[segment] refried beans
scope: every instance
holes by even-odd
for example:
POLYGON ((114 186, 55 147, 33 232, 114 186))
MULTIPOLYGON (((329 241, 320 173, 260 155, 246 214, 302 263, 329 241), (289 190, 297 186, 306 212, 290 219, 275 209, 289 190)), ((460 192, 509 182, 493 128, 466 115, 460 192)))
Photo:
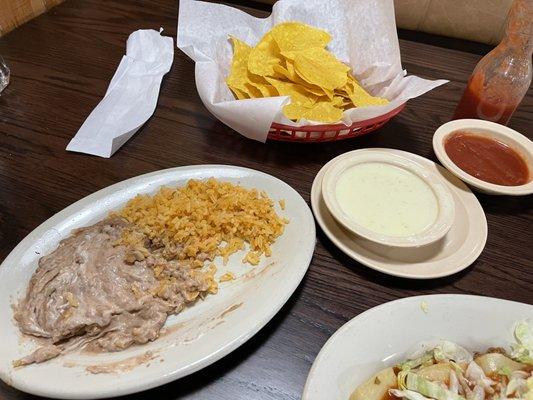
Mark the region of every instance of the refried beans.
POLYGON ((213 271, 203 271, 175 261, 169 261, 160 257, 157 250, 145 254, 139 250, 116 244, 126 228, 131 229, 130 223, 121 218, 110 218, 91 226, 75 230, 72 235, 61 242, 56 250, 40 259, 38 267, 31 279, 25 296, 15 307, 15 318, 22 333, 47 339, 48 343, 14 363, 19 366, 46 361, 73 347, 85 347, 91 350, 116 351, 124 349, 134 344, 142 344, 156 339, 169 314, 177 313, 213 288, 213 271))
POLYGON ((242 262, 257 265, 263 255, 267 257, 271 255, 271 246, 283 232, 288 220, 277 215, 273 202, 266 193, 210 178, 206 180, 189 180, 185 186, 174 188, 163 187, 153 195, 139 195, 132 199, 122 208, 99 223, 73 231, 53 252, 41 258, 24 296, 15 306, 15 318, 22 333, 43 339, 45 343, 33 353, 15 362, 15 366, 43 362, 71 350, 81 348, 97 351, 118 351, 136 344, 142 344, 156 339, 169 314, 175 314, 210 293, 216 293, 218 287, 214 277, 216 269, 212 261, 218 256, 226 264, 230 255, 247 248, 242 262))

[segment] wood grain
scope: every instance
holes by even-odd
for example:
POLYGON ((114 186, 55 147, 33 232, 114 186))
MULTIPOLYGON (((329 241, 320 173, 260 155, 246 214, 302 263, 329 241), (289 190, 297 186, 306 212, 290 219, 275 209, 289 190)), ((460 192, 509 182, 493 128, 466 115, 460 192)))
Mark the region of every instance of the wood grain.
MULTIPOLYGON (((308 201, 313 177, 328 160, 349 150, 368 147, 388 147, 406 150, 435 160, 430 142, 434 130, 450 118, 467 80, 480 55, 457 50, 462 42, 449 41, 446 48, 411 40, 400 40, 404 67, 411 73, 425 77, 450 79, 450 83, 410 102, 406 110, 380 130, 368 136, 342 142, 310 145, 271 142, 264 144, 245 139, 216 120, 202 105, 194 86, 194 63, 177 49, 173 66, 163 82, 158 106, 154 115, 135 136, 109 160, 64 151, 67 143, 103 95, 124 51, 126 37, 135 29, 164 27, 166 34, 175 37, 177 8, 174 0, 135 1, 69 0, 48 13, 36 18, 0 40, 0 51, 12 69, 12 83, 0 96, 0 258, 4 258, 25 235, 55 213, 92 192, 127 178, 168 167, 209 163, 233 164, 257 169, 278 177, 290 184, 308 201)), ((414 295, 434 293, 465 293, 499 297, 529 303, 533 302, 532 197, 512 198, 477 195, 487 215, 489 230, 487 246, 477 261, 469 269, 450 277, 429 281, 413 281, 391 277, 375 272, 346 257, 318 229, 318 241, 310 269, 299 288, 273 320, 244 346, 208 368, 178 381, 129 398, 189 399, 299 399, 311 364, 324 342, 345 322, 369 308, 387 301, 414 295)), ((509 125, 531 137, 533 122, 533 94, 531 90, 509 125)), ((33 397, 0 384, 0 399, 28 399, 33 397)), ((263 11, 252 11, 255 15, 266 15, 263 11)))
POLYGON ((0 37, 29 20, 39 15, 55 6, 64 0, 0 0, 0 37))

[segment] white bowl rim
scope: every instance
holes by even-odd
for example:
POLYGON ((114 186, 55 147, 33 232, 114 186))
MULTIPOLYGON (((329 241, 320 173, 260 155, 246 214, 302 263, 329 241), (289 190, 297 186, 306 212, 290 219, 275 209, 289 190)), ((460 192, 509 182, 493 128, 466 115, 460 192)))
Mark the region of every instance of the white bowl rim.
POLYGON ((529 169, 530 179, 526 184, 515 186, 507 186, 490 183, 477 178, 467 173, 458 167, 448 156, 444 148, 444 142, 447 136, 453 132, 458 130, 479 129, 484 130, 484 135, 503 142, 511 147, 516 151, 522 154, 525 149, 530 157, 523 157, 533 159, 533 142, 520 133, 506 126, 489 121, 474 119, 461 119, 447 122, 439 127, 435 132, 433 138, 433 148, 437 157, 444 167, 466 183, 489 194, 513 195, 517 196, 533 194, 533 165, 526 162, 529 169), (500 135, 505 138, 503 141, 499 136, 500 135), (499 135, 494 135, 495 131, 499 135))
MULTIPOLYGON (((367 318, 378 315, 382 313, 389 313, 395 309, 409 303, 420 304, 424 301, 430 303, 434 301, 443 302, 451 302, 460 301, 464 303, 474 303, 478 304, 482 303, 495 306, 500 305, 523 307, 530 307, 533 309, 532 305, 513 300, 508 300, 490 296, 466 294, 461 293, 457 294, 450 294, 441 293, 437 294, 433 294, 410 296, 398 299, 394 299, 377 305, 371 308, 365 310, 347 321, 342 325, 329 337, 320 350, 312 364, 305 383, 302 395, 303 400, 311 400, 311 386, 320 365, 331 350, 335 346, 335 342, 347 331, 348 331, 355 325, 359 324, 367 318)), ((402 351, 408 350, 404 348, 402 351)))
POLYGON ((369 151, 363 149, 343 154, 332 160, 324 175, 322 186, 323 197, 327 207, 336 220, 349 230, 357 235, 381 244, 397 247, 418 247, 432 243, 442 238, 450 229, 453 223, 455 214, 455 206, 452 195, 442 179, 422 165, 413 160, 398 154, 394 154, 384 151, 369 151), (335 189, 336 182, 344 170, 356 164, 373 162, 391 164, 404 169, 414 174, 425 182, 432 190, 438 203, 439 211, 437 218, 430 226, 419 233, 408 236, 394 236, 377 233, 359 224, 346 215, 336 200, 335 189))

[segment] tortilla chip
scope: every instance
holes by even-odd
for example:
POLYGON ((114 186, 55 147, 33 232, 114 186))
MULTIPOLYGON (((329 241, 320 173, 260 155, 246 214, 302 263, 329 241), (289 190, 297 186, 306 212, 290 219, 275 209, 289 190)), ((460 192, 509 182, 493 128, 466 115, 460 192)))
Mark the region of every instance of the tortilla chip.
POLYGON ((270 32, 280 51, 288 51, 303 50, 310 47, 319 47, 324 48, 331 40, 331 36, 326 31, 298 22, 287 22, 276 25, 270 32))
POLYGON ((231 37, 234 51, 230 73, 226 80, 228 86, 238 100, 279 96, 290 96, 291 102, 283 107, 283 112, 288 118, 297 121, 303 118, 314 121, 329 123, 340 122, 343 111, 356 107, 387 104, 388 100, 370 95, 350 73, 350 68, 325 49, 332 37, 325 31, 299 22, 285 22, 274 27, 264 35, 256 46, 252 47, 237 38, 231 37))

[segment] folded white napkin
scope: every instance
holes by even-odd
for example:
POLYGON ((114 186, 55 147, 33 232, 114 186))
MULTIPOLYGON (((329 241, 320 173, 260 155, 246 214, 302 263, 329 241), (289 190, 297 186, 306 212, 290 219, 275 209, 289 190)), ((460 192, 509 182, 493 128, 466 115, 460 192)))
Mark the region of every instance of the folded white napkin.
POLYGON ((161 36, 161 31, 151 30, 137 30, 130 35, 127 41, 127 49, 110 83, 105 96, 85 121, 65 150, 91 154, 108 158, 122 146, 150 117, 155 110, 163 76, 170 70, 173 61, 174 47, 172 38, 161 36))

